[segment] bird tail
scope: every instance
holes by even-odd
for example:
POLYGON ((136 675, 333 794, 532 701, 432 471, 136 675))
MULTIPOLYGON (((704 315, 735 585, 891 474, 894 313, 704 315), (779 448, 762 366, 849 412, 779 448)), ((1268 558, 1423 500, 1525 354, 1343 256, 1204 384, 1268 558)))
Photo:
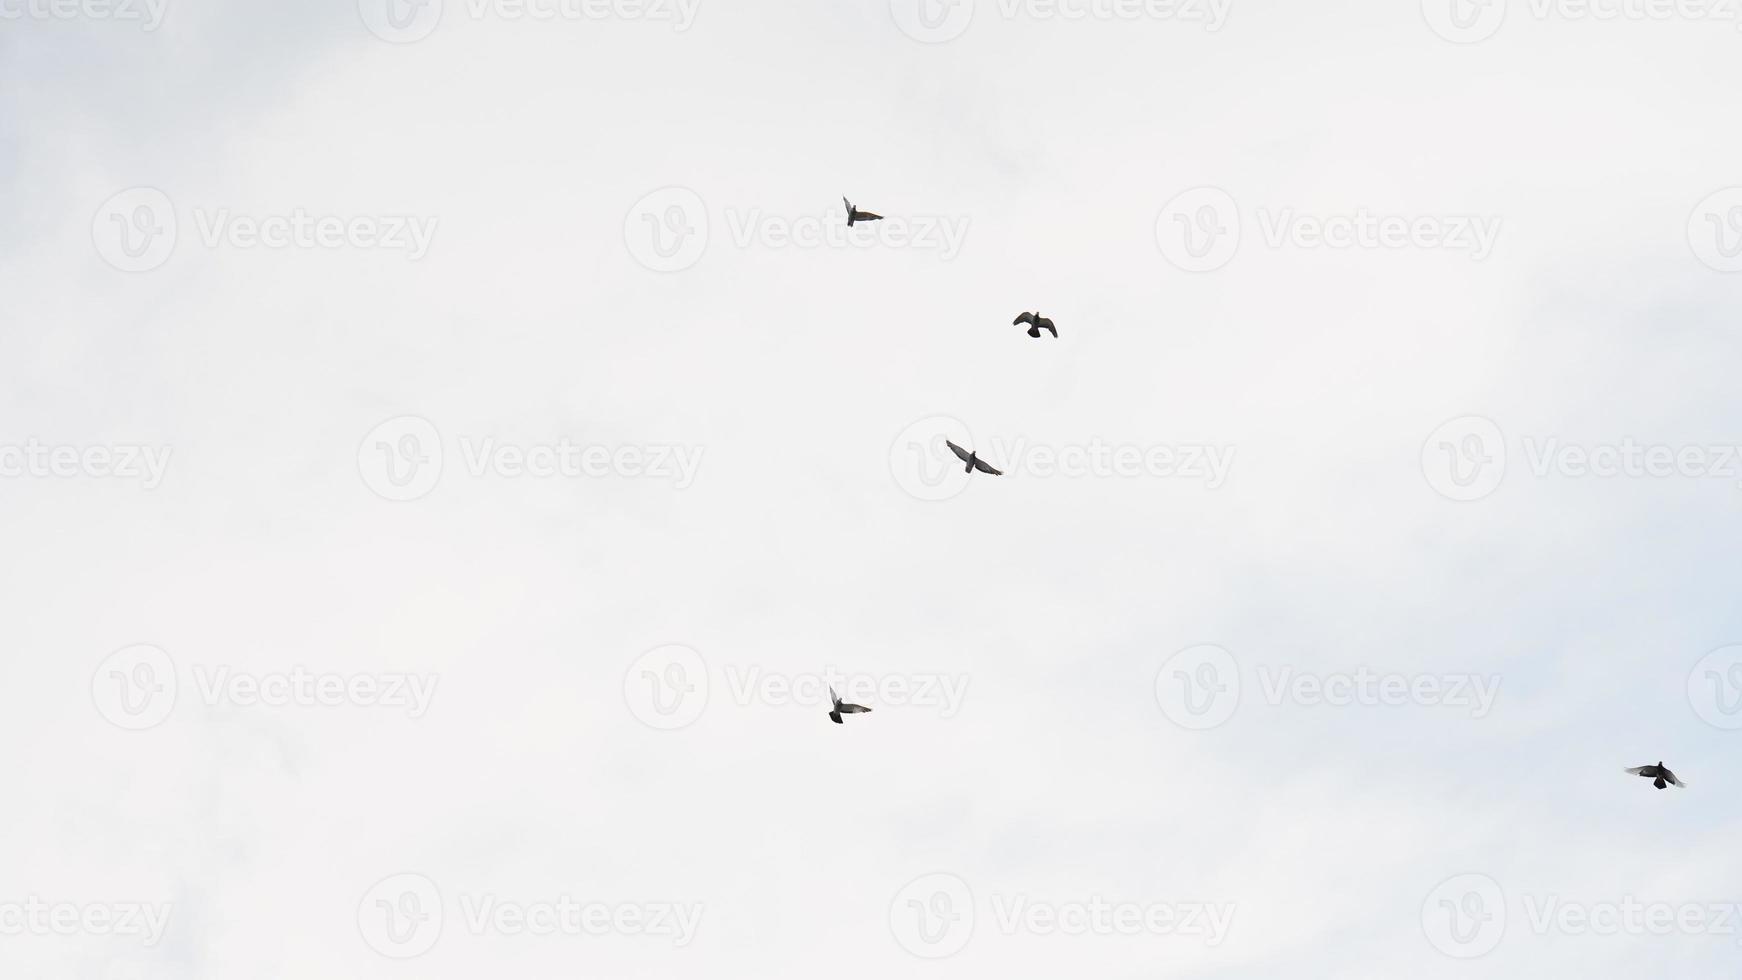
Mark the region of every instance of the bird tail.
POLYGON ((1654 780, 1654 787, 1660 790, 1665 788, 1667 784, 1665 780, 1661 777, 1654 780))
POLYGON ((828 716, 834 724, 844 724, 841 713, 838 711, 831 711, 828 716))

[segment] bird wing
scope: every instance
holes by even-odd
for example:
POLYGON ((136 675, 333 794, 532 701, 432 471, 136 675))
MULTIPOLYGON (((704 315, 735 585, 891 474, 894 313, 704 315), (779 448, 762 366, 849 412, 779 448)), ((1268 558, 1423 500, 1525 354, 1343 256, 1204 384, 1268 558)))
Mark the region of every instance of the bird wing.
POLYGON ((853 211, 853 207, 850 202, 847 198, 843 197, 843 202, 847 211, 850 213, 853 211))
POLYGON ((862 210, 855 211, 855 217, 859 220, 882 220, 883 216, 878 214, 862 210))
POLYGON ((871 711, 870 707, 848 703, 844 703, 840 705, 838 710, 842 713, 867 713, 871 711))
POLYGON ((1686 788, 1687 784, 1678 777, 1671 771, 1665 770, 1663 774, 1666 779, 1672 784, 1680 788, 1686 788))
POLYGON ((828 687, 832 704, 839 705, 840 700, 831 686, 828 687))
POLYGON ((1036 327, 1047 330, 1057 339, 1058 333, 1054 324, 1050 319, 1041 319, 1036 323, 1036 327))
POLYGON ((992 467, 983 460, 975 459, 974 464, 977 470, 996 476, 1003 475, 1002 472, 992 467))
POLYGON ((1651 767, 1644 766, 1639 767, 1631 767, 1624 770, 1629 774, 1638 775, 1643 775, 1645 770, 1651 767))
POLYGON ((946 444, 953 452, 956 456, 965 462, 970 459, 971 454, 952 442, 946 440, 946 444))
POLYGON ((1025 323, 1033 323, 1035 318, 1033 313, 1024 312, 1013 321, 1013 325, 1019 325, 1025 323))

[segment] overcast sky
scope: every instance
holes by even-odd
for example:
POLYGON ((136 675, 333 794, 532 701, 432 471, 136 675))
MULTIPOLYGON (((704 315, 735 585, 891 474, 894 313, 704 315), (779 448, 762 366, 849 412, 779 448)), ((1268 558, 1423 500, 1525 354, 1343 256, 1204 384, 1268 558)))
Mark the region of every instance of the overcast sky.
POLYGON ((0 0, 0 523, 5 803, 0 819, 0 971, 9 976, 133 980, 988 976, 1458 978, 1731 978, 1742 938, 1742 618, 1735 601, 1741 457, 1742 131, 1735 122, 1739 20, 1723 5, 1188 0, 879 0, 802 4, 665 0, 347 0, 262 4, 127 0, 0 0), (1661 791, 1621 770, 1663 759, 1691 785, 1661 791), (874 711, 829 724, 827 686, 874 711), (1010 319, 1035 309, 1060 332, 1031 341, 1010 319), (966 476, 946 437, 1005 472, 966 476), (843 195, 885 220, 844 228, 843 195))

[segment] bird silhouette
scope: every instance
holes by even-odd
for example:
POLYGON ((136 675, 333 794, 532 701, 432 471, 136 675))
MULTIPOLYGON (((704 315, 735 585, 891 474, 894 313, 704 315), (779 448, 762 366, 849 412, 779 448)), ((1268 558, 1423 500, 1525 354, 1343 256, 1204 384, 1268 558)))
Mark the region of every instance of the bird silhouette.
POLYGON ((1042 316, 1037 312, 1024 312, 1013 321, 1014 326, 1025 323, 1032 324, 1027 331, 1027 335, 1032 338, 1038 338, 1042 330, 1050 331, 1055 339, 1059 336, 1052 320, 1042 316))
POLYGON ((976 453, 970 452, 946 440, 946 444, 966 465, 964 472, 971 473, 976 469, 994 476, 1002 476, 1002 472, 996 469, 977 457, 976 453))
POLYGON ((870 713, 872 709, 861 705, 842 702, 831 686, 829 690, 833 706, 829 716, 832 721, 837 724, 844 724, 842 714, 870 713))
POLYGON ((1626 772, 1653 780, 1653 785, 1660 790, 1664 789, 1669 783, 1681 788, 1685 788, 1686 784, 1682 781, 1668 768, 1661 761, 1655 765, 1648 765, 1626 769, 1626 772))
POLYGON ((846 207, 847 223, 850 228, 858 221, 866 221, 883 220, 883 215, 857 209, 847 198, 843 197, 843 201, 846 207))

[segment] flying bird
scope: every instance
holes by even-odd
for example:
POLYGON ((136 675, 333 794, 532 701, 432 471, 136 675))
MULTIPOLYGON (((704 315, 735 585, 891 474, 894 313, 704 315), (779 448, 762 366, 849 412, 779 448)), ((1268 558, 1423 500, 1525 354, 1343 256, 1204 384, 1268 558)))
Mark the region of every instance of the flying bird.
POLYGON ((1682 781, 1668 768, 1661 761, 1655 765, 1648 765, 1625 769, 1627 773, 1654 780, 1653 785, 1660 790, 1665 788, 1669 783, 1681 788, 1685 788, 1686 784, 1682 781))
POLYGON ((835 724, 844 724, 842 714, 870 713, 873 709, 861 705, 842 702, 831 686, 829 690, 833 704, 829 717, 835 724))
POLYGON ((1032 338, 1038 338, 1042 330, 1049 331, 1056 340, 1058 333, 1052 320, 1042 316, 1037 312, 1024 312, 1013 321, 1014 326, 1026 323, 1031 324, 1026 334, 1032 338))
POLYGON ((858 221, 866 221, 883 220, 883 215, 857 209, 850 201, 843 197, 843 201, 846 207, 847 223, 850 228, 858 221))
POLYGON ((994 476, 1002 476, 1002 472, 992 467, 984 461, 979 459, 976 454, 963 449, 952 442, 946 440, 946 444, 966 465, 964 472, 971 473, 976 469, 994 476))

